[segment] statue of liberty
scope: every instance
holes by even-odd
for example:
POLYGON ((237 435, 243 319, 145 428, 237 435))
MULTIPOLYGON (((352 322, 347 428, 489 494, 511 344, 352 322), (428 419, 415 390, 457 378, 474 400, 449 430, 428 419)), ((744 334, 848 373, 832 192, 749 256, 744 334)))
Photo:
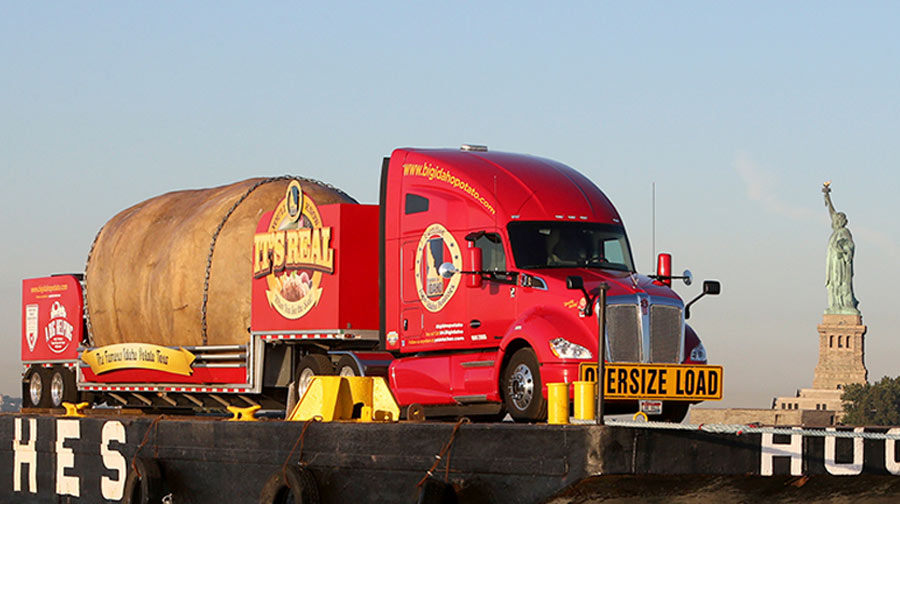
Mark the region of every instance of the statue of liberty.
POLYGON ((852 283, 853 273, 853 261, 855 246, 850 232, 847 226, 847 218, 844 212, 835 212, 830 196, 830 181, 823 184, 823 190, 826 205, 830 214, 833 231, 828 242, 826 268, 826 287, 828 295, 828 307, 825 314, 852 315, 860 315, 858 308, 858 302, 854 295, 852 283))

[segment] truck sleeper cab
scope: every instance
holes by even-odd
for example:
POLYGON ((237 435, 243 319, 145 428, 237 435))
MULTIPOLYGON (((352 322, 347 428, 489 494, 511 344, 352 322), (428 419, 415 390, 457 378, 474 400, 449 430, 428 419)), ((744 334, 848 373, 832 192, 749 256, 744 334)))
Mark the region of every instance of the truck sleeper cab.
MULTIPOLYGON (((602 281, 609 285, 606 339, 607 361, 663 364, 706 363, 699 340, 684 322, 684 302, 662 281, 637 274, 621 217, 606 196, 584 176, 562 164, 535 157, 477 150, 429 150, 399 149, 390 157, 384 182, 385 347, 397 356, 390 369, 391 386, 401 406, 415 404, 438 407, 478 403, 501 403, 500 414, 508 412, 516 420, 532 421, 546 418, 546 383, 579 381, 586 367, 597 364, 598 328, 591 308, 602 281), (584 291, 568 288, 571 277, 579 279, 584 291)), ((679 420, 687 411, 687 402, 663 404, 666 417, 679 420)), ((637 409, 638 401, 617 401, 606 407, 612 413, 637 409)))

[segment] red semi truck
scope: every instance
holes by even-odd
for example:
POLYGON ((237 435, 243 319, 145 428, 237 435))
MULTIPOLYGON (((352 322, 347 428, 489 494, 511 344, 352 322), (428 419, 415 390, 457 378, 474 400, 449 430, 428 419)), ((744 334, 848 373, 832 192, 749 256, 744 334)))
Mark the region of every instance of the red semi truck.
MULTIPOLYGON (((671 258, 662 254, 656 276, 638 275, 621 218, 612 203, 590 180, 571 168, 550 160, 466 146, 460 149, 397 149, 383 162, 380 205, 321 204, 303 179, 283 178, 283 196, 259 218, 253 238, 241 243, 253 266, 237 289, 250 292, 250 317, 245 340, 208 343, 206 320, 213 299, 187 300, 177 310, 203 316, 203 343, 169 342, 93 342, 83 275, 65 275, 23 280, 22 358, 24 406, 49 407, 84 398, 121 406, 218 408, 238 400, 282 408, 298 400, 315 375, 384 375, 401 408, 430 416, 486 413, 530 422, 547 418, 547 383, 596 380, 598 360, 598 291, 606 283, 606 411, 613 414, 643 409, 671 420, 681 420, 692 402, 722 398, 722 368, 708 365, 703 344, 685 321, 689 308, 671 288, 671 258)), ((703 293, 718 294, 718 282, 705 282, 703 293)), ((125 309, 110 310, 121 324, 127 321, 125 309)))

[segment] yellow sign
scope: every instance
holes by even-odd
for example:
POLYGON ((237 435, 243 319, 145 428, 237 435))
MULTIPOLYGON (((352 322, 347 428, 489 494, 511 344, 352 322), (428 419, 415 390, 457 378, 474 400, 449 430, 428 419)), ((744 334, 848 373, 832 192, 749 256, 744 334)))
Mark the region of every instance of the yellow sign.
POLYGON ((96 374, 122 369, 147 369, 188 376, 192 374, 193 370, 191 366, 195 358, 193 354, 183 348, 175 349, 144 343, 122 343, 85 351, 80 358, 90 366, 91 370, 96 374))
MULTIPOLYGON (((723 366, 693 365, 633 364, 607 363, 605 367, 604 396, 609 399, 707 400, 720 400, 723 396, 723 366)), ((580 364, 580 380, 597 382, 597 364, 580 364)))

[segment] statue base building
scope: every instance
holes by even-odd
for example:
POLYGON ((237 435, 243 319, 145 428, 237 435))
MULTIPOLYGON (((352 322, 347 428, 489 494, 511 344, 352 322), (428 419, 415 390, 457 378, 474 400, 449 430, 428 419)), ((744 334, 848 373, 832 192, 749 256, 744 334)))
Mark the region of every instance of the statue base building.
POLYGON ((814 372, 812 389, 800 389, 795 397, 777 397, 773 402, 772 408, 776 410, 815 410, 833 412, 835 421, 839 421, 843 411, 842 393, 845 385, 867 382, 867 371, 864 361, 864 337, 867 327, 863 324, 861 315, 849 314, 830 314, 826 313, 818 326, 819 340, 819 360, 814 372))
POLYGON ((814 374, 813 389, 842 389, 845 384, 867 383, 867 370, 864 363, 864 336, 867 328, 862 322, 862 315, 836 315, 824 314, 823 323, 818 325, 819 341, 819 360, 814 374))

